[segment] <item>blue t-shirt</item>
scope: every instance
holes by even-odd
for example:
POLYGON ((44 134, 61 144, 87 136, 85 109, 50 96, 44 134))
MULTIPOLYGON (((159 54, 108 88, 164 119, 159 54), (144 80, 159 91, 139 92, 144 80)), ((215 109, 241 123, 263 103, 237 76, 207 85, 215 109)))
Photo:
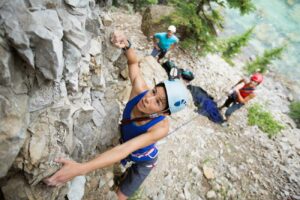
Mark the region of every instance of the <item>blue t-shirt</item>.
POLYGON ((165 32, 161 33, 158 33, 154 34, 154 37, 158 39, 159 39, 158 46, 163 50, 168 50, 171 46, 172 45, 176 43, 178 43, 179 39, 174 35, 173 35, 169 38, 167 37, 167 33, 165 32))

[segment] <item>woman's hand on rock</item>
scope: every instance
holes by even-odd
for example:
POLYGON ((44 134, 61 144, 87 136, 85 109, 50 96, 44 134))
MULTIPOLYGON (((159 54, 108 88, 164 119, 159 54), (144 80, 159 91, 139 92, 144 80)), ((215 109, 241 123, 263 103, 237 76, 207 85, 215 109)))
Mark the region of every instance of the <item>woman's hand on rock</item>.
POLYGON ((129 45, 128 42, 127 38, 123 32, 119 31, 114 31, 111 36, 111 41, 116 47, 121 48, 127 47, 129 45))
POLYGON ((56 160, 55 161, 55 162, 63 164, 63 167, 50 177, 44 180, 45 183, 49 186, 59 186, 63 184, 77 176, 85 174, 84 173, 84 171, 83 164, 75 162, 75 161, 60 158, 56 160))

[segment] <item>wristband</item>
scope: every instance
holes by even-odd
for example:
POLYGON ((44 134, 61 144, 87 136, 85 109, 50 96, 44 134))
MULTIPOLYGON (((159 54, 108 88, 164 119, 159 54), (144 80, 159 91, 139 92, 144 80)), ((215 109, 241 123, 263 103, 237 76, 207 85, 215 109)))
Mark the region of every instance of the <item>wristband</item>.
POLYGON ((126 47, 122 48, 123 51, 126 51, 131 48, 131 44, 132 45, 130 41, 128 40, 127 39, 128 45, 128 47, 124 46, 126 47))

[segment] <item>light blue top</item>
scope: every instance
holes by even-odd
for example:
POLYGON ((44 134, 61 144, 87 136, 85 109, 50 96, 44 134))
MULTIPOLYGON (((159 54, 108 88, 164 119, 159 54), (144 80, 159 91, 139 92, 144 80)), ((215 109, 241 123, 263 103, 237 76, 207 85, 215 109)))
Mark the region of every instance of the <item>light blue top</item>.
POLYGON ((161 33, 158 33, 154 34, 154 37, 157 39, 159 39, 158 45, 161 49, 166 51, 167 50, 171 47, 171 45, 179 42, 179 39, 174 35, 173 35, 169 38, 167 37, 167 33, 165 32, 161 33))

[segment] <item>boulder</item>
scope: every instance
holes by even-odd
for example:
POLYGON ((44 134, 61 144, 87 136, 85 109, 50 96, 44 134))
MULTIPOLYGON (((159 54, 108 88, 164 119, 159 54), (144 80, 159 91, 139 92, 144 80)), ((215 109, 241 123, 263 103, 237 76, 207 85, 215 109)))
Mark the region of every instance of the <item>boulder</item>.
MULTIPOLYGON (((49 10, 40 10, 33 12, 31 12, 32 17, 35 21, 33 22, 35 23, 34 26, 39 26, 44 27, 52 33, 50 34, 52 34, 59 39, 61 39, 63 36, 63 28, 58 17, 57 11, 48 9, 49 10)), ((30 28, 34 28, 36 27, 32 27, 30 28)))
POLYGON ((111 26, 113 22, 112 18, 107 14, 106 14, 102 16, 102 22, 104 26, 111 26))
POLYGON ((63 25, 63 30, 64 34, 63 41, 66 41, 74 45, 80 51, 82 55, 84 55, 89 52, 88 51, 90 47, 90 34, 85 29, 85 23, 87 18, 85 15, 76 17, 64 9, 62 8, 58 8, 57 11, 58 15, 61 20, 61 22, 63 25))
POLYGON ((11 1, 5 0, 5 2, 0 9, 0 15, 3 20, 3 27, 5 31, 6 35, 12 46, 26 62, 30 66, 34 69, 34 55, 30 47, 30 40, 23 27, 25 27, 29 25, 28 21, 33 21, 32 17, 26 8, 23 1, 19 1, 13 0, 11 1))
POLYGON ((207 199, 216 199, 217 197, 216 193, 214 192, 216 191, 211 190, 209 191, 208 191, 206 195, 207 199))
POLYGON ((58 104, 67 96, 67 92, 65 83, 63 80, 60 82, 48 82, 41 86, 35 85, 34 86, 30 94, 29 107, 29 111, 31 112, 39 110, 47 107, 53 104, 53 105, 58 104))
POLYGON ((73 44, 67 41, 64 41, 64 46, 63 53, 65 61, 64 63, 65 63, 64 75, 65 77, 68 90, 72 92, 77 92, 78 90, 78 83, 80 66, 79 63, 81 59, 81 54, 78 48, 73 44))
POLYGON ((167 74, 163 68, 157 61, 156 59, 151 56, 146 56, 140 60, 139 65, 141 69, 142 75, 145 78, 146 82, 149 87, 154 86, 154 79, 156 83, 158 83, 167 79, 167 74))
POLYGON ((174 13, 174 8, 169 6, 159 5, 151 5, 153 6, 149 6, 144 12, 142 18, 142 23, 141 27, 142 31, 147 37, 149 40, 154 33, 159 32, 166 32, 168 25, 164 23, 160 22, 160 20, 164 17, 170 15, 173 11, 174 13))
POLYGON ((12 47, 16 49, 25 62, 33 68, 38 68, 45 78, 52 80, 60 79, 62 74, 63 68, 62 43, 61 41, 63 34, 62 30, 63 30, 56 11, 52 10, 40 10, 30 13, 23 2, 16 1, 12 0, 5 4, 1 9, 1 15, 4 20, 4 27, 7 37, 11 41, 12 47))
POLYGON ((75 144, 76 146, 74 152, 75 158, 82 158, 88 155, 95 150, 97 144, 99 139, 99 132, 96 128, 95 130, 95 125, 93 122, 93 117, 94 119, 93 113, 94 111, 92 107, 88 110, 81 109, 75 112, 73 116, 74 122, 73 128, 74 134, 77 140, 76 140, 75 144))
POLYGON ((89 50, 89 54, 93 56, 96 56, 102 53, 102 44, 101 37, 97 37, 97 38, 91 40, 91 45, 89 50))
POLYGON ((84 176, 77 176, 70 182, 69 187, 69 191, 67 195, 68 199, 71 200, 81 200, 84 195, 84 194, 86 179, 84 176))
POLYGON ((1 189, 5 200, 27 200, 31 199, 42 200, 50 200, 63 199, 67 192, 67 187, 49 187, 42 183, 34 186, 28 184, 28 183, 24 174, 17 173, 7 181, 1 189))
POLYGON ((7 181, 6 183, 1 189, 5 199, 8 200, 24 200, 33 199, 33 197, 31 193, 28 191, 30 191, 30 187, 26 182, 26 181, 23 176, 19 175, 19 176, 14 177, 7 181), (19 189, 16 189, 17 188, 19 189))
POLYGON ((28 95, 16 95, 9 89, 0 86, 0 133, 1 137, 0 144, 0 177, 5 176, 8 170, 11 166, 18 153, 24 142, 26 133, 26 129, 29 122, 28 107, 28 95))
POLYGON ((203 168, 203 173, 204 175, 208 180, 216 178, 215 177, 213 168, 207 167, 209 166, 204 165, 203 168))
POLYGON ((118 103, 114 100, 116 97, 113 99, 107 100, 103 102, 105 111, 106 113, 104 117, 103 116, 103 120, 100 130, 99 128, 99 133, 100 139, 99 137, 98 145, 99 147, 103 146, 107 146, 112 144, 113 139, 118 137, 119 135, 119 123, 120 111, 120 107, 118 103))
POLYGON ((9 86, 11 83, 11 77, 10 66, 11 66, 13 61, 11 51, 10 53, 10 48, 7 43, 7 42, 0 38, 0 53, 1 57, 0 64, 0 85, 7 86, 9 86))
POLYGON ((87 6, 88 6, 89 2, 90 1, 84 0, 64 0, 64 2, 68 5, 72 7, 79 8, 83 8, 87 6))
POLYGON ((105 88, 106 84, 105 86, 105 79, 103 75, 103 73, 98 73, 100 74, 93 74, 92 77, 91 82, 92 80, 93 88, 105 88))
POLYGON ((88 87, 92 86, 91 79, 90 66, 90 56, 88 53, 84 58, 83 56, 79 64, 80 65, 79 80, 79 86, 82 87, 88 87))
POLYGON ((46 79, 53 80, 60 80, 62 77, 63 68, 64 64, 63 59, 63 48, 61 40, 61 38, 53 38, 51 35, 44 31, 46 29, 38 29, 38 28, 31 34, 34 34, 37 38, 35 41, 35 56, 36 66, 40 71, 46 79))
POLYGON ((63 34, 63 27, 62 27, 56 11, 52 10, 44 10, 42 11, 38 11, 31 14, 34 20, 28 28, 28 32, 33 42, 35 51, 35 62, 36 67, 40 70, 46 79, 54 80, 58 79, 59 81, 62 75, 64 62, 63 59, 63 46, 61 41, 63 34))
POLYGON ((112 45, 110 36, 111 38, 111 34, 108 30, 107 33, 105 35, 104 47, 103 48, 104 55, 109 61, 114 62, 119 58, 122 52, 122 50, 112 45))

